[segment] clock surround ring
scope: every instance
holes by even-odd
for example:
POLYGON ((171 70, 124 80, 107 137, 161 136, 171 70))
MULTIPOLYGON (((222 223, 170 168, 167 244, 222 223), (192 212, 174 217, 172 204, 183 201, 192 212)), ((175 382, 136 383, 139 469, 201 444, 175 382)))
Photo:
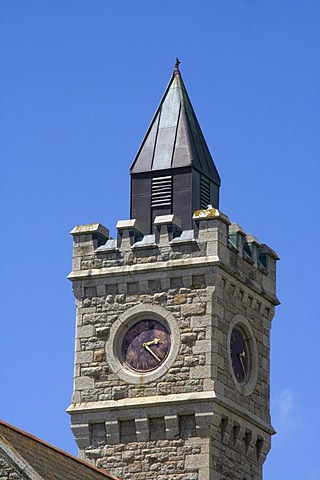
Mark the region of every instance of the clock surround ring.
MULTIPOLYGON (((121 379, 127 383, 132 384, 142 384, 151 382, 164 375, 173 364, 178 354, 180 347, 180 331, 178 323, 174 316, 163 307, 152 305, 139 304, 130 308, 120 315, 110 329, 110 336, 106 344, 106 355, 108 363, 112 371, 121 379), (152 369, 144 371, 138 371, 130 367, 125 360, 123 353, 123 346, 124 338, 132 327, 144 321, 146 322, 150 321, 163 326, 163 331, 167 331, 170 336, 170 347, 166 353, 165 357, 161 358, 161 362, 152 369)), ((156 354, 156 350, 154 346, 150 344, 149 348, 156 354)), ((150 343, 150 340, 144 343, 150 343)))
POLYGON ((229 370, 231 373, 235 386, 240 393, 246 396, 252 394, 256 386, 258 378, 259 362, 257 343, 253 329, 247 318, 240 314, 236 314, 233 318, 229 326, 227 341, 228 349, 228 356, 229 370), (241 332, 249 355, 248 363, 246 364, 248 369, 247 378, 241 381, 237 378, 232 361, 231 341, 232 335, 234 331, 241 332))

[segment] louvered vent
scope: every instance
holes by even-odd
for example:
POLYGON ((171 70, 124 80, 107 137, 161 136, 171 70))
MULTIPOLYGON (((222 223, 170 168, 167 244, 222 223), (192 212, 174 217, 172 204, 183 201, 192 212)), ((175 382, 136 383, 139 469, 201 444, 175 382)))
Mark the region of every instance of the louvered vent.
POLYGON ((170 206, 172 202, 172 176, 156 177, 152 179, 152 190, 151 207, 157 207, 170 206))
POLYGON ((200 195, 200 208, 205 210, 210 203, 210 183, 209 179, 203 176, 201 176, 200 195))

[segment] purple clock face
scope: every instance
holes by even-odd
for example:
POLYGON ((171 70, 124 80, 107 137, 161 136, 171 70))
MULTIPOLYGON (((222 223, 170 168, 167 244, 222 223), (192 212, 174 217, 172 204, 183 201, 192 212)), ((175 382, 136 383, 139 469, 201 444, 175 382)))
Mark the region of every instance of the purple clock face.
POLYGON ((155 369, 162 364, 168 355, 171 345, 170 333, 164 325, 158 321, 149 319, 150 320, 143 320, 138 322, 128 329, 123 339, 122 346, 122 357, 124 362, 133 370, 144 373, 155 369))
POLYGON ((244 383, 247 379, 249 373, 250 361, 248 347, 243 333, 240 329, 235 327, 232 331, 231 335, 230 344, 230 352, 232 363, 233 370, 236 378, 239 383, 244 383))

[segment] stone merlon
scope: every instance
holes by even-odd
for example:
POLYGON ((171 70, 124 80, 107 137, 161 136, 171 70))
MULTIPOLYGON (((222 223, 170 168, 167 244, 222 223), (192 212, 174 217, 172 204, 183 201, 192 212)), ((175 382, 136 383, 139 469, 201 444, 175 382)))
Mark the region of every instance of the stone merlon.
POLYGON ((266 245, 261 243, 251 234, 246 234, 243 229, 236 224, 231 224, 227 216, 214 207, 193 212, 193 230, 181 231, 179 218, 175 215, 158 216, 155 220, 156 231, 154 235, 143 235, 136 220, 122 220, 117 223, 117 240, 109 239, 109 230, 99 224, 93 224, 75 227, 71 233, 74 237, 73 258, 73 269, 68 278, 73 281, 88 278, 95 278, 114 275, 120 273, 124 275, 142 270, 162 271, 166 269, 181 268, 199 268, 211 265, 220 267, 263 296, 276 305, 279 304, 275 291, 276 279, 276 262, 279 258, 275 252, 266 245))

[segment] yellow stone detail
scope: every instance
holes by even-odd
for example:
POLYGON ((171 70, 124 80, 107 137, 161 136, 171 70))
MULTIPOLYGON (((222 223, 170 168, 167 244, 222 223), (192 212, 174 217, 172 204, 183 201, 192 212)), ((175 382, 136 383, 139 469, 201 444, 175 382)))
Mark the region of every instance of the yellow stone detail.
POLYGON ((193 217, 196 218, 211 218, 219 216, 219 210, 214 208, 209 208, 211 209, 196 210, 194 213, 193 217))

